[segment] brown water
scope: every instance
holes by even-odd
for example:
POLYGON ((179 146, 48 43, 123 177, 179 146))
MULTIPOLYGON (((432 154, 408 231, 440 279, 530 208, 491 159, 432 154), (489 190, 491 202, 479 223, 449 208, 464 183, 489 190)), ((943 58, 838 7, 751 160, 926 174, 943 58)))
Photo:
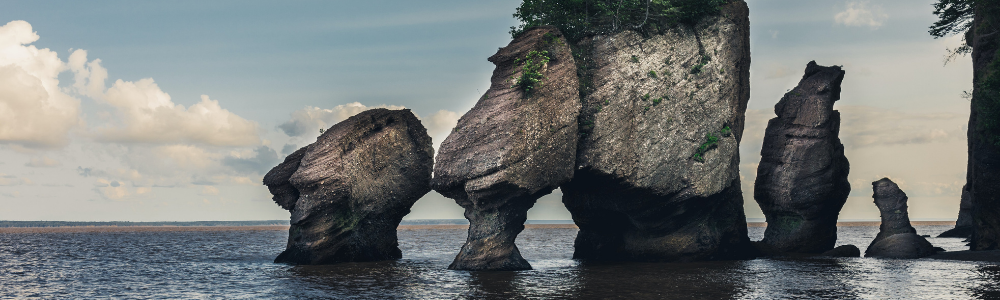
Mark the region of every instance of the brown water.
MULTIPOLYGON (((243 231, 20 233, 0 233, 0 298, 39 298, 52 299, 89 298, 170 299, 181 298, 292 299, 315 298, 350 299, 589 299, 987 299, 1000 299, 1000 266, 992 263, 961 262, 926 259, 906 260, 864 258, 818 259, 761 259, 745 261, 690 263, 582 263, 571 259, 575 229, 527 229, 517 240, 520 250, 536 269, 522 272, 478 272, 452 271, 445 269, 465 240, 465 230, 439 229, 431 230, 399 230, 403 260, 372 263, 351 263, 327 266, 289 266, 270 262, 283 248, 288 232, 271 230, 243 231)), ((852 243, 864 249, 877 233, 877 226, 840 227, 840 244, 852 243)), ((966 249, 960 239, 930 239, 932 243, 950 250, 966 249)), ((935 235, 951 226, 917 226, 918 233, 935 235)), ((750 228, 751 239, 760 240, 764 228, 750 228)))

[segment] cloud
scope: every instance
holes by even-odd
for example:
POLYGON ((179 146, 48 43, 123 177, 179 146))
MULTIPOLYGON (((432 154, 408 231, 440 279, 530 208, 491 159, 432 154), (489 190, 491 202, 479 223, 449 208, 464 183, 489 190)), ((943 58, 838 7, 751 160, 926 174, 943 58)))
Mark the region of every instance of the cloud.
POLYGON ((834 15, 835 23, 851 27, 859 27, 866 26, 874 30, 882 26, 888 15, 883 12, 881 6, 877 5, 869 7, 868 1, 852 1, 847 3, 846 10, 834 15))
POLYGON ((912 113, 867 106, 843 105, 836 108, 841 112, 842 123, 840 135, 843 144, 847 147, 857 148, 884 145, 898 145, 936 143, 965 138, 965 131, 963 127, 967 122, 969 116, 955 113, 912 113))
POLYGON ((12 175, 8 175, 0 173, 0 186, 13 186, 26 185, 30 185, 34 184, 30 179, 24 178, 20 178, 16 176, 12 175))
POLYGON ((432 137, 435 154, 440 145, 456 126, 460 116, 458 113, 445 110, 440 110, 423 122, 427 129, 429 135, 432 137))
POLYGON ((294 144, 286 144, 282 147, 281 152, 282 155, 286 155, 290 154, 299 149, 300 148, 296 145, 294 144))
POLYGON ((35 148, 49 148, 65 146, 68 142, 68 132, 81 124, 80 113, 80 101, 60 91, 58 76, 66 67, 53 51, 28 45, 38 40, 39 36, 32 30, 31 25, 24 21, 12 21, 0 27, 0 143, 10 143, 35 148))
POLYGON ((199 195, 206 196, 212 196, 219 195, 219 191, 216 187, 212 186, 204 186, 199 194, 199 195))
POLYGON ((252 173, 263 174, 275 166, 280 162, 278 155, 275 151, 266 146, 260 146, 254 150, 252 156, 243 155, 226 157, 222 159, 222 164, 231 168, 240 173, 252 173))
POLYGON ((49 167, 53 167, 62 166, 61 162, 58 161, 45 156, 38 158, 32 158, 29 162, 25 164, 25 166, 32 167, 40 168, 49 167))
POLYGON ((324 109, 308 106, 292 113, 290 120, 278 126, 278 128, 290 137, 296 137, 318 135, 320 129, 326 129, 350 117, 367 110, 375 108, 402 109, 406 107, 393 105, 381 105, 369 107, 358 102, 355 102, 337 106, 332 109, 324 109))
POLYGON ((173 103, 168 94, 162 91, 150 77, 136 82, 117 80, 113 86, 106 91, 106 102, 117 108, 122 126, 97 128, 98 141, 126 143, 187 143, 217 146, 244 146, 259 145, 261 141, 258 135, 258 127, 256 123, 245 119, 221 107, 217 101, 211 99, 206 95, 202 95, 200 102, 188 108, 173 103))

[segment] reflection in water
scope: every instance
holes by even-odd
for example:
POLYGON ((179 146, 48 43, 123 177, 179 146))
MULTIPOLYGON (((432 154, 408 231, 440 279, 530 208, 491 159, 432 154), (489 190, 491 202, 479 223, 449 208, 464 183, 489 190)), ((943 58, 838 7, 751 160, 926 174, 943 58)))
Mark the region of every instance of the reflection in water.
MULTIPOLYGON (((641 298, 668 299, 1000 299, 1000 267, 995 264, 924 259, 908 260, 860 258, 820 259, 764 259, 740 261, 685 263, 583 263, 571 259, 575 229, 527 229, 517 239, 518 248, 536 269, 516 272, 471 272, 446 269, 465 240, 465 230, 399 230, 402 261, 339 264, 327 266, 290 266, 270 262, 284 248, 287 231, 0 234, 0 298, 210 298, 331 299, 634 299, 641 298)), ((849 227, 839 230, 841 244, 851 243, 865 248, 877 232, 878 227, 849 227)), ((934 244, 952 251, 965 248, 960 239, 929 239, 934 244)), ((949 226, 917 226, 918 233, 935 235, 949 226)), ((751 237, 762 235, 763 228, 750 228, 751 237)))

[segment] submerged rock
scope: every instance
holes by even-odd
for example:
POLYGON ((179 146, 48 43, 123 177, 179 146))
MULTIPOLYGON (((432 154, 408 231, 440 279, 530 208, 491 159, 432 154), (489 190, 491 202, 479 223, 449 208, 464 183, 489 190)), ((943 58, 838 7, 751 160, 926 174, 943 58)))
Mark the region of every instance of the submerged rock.
POLYGON ((721 15, 705 17, 693 26, 678 26, 647 37, 631 31, 585 39, 579 44, 586 58, 584 65, 584 109, 580 116, 581 136, 573 180, 562 186, 563 200, 580 229, 575 242, 574 258, 593 260, 635 260, 680 261, 747 258, 755 255, 747 235, 739 172, 739 143, 743 133, 745 112, 750 90, 749 79, 750 54, 748 8, 742 0, 723 6, 721 15))
POLYGON ((293 153, 264 177, 264 181, 280 206, 291 211, 291 218, 287 248, 274 261, 298 264, 326 264, 351 261, 376 261, 402 258, 397 242, 396 228, 415 202, 429 191, 433 159, 431 140, 422 124, 409 110, 372 109, 361 113, 333 126, 318 138, 316 142, 293 153))
POLYGON ((759 244, 762 250, 769 253, 819 253, 833 249, 836 239, 838 216, 850 192, 850 185, 848 181, 849 163, 844 153, 844 147, 839 140, 840 116, 839 111, 833 110, 834 102, 840 99, 841 86, 845 73, 839 66, 828 67, 820 66, 813 61, 808 63, 803 77, 797 87, 788 92, 775 106, 776 117, 768 121, 755 183, 754 197, 760 206, 767 220, 767 226, 763 240, 759 244))
POLYGON ((893 182, 888 177, 873 182, 874 196, 874 202, 880 211, 881 219, 880 231, 865 252, 865 257, 912 258, 918 258, 931 255, 937 252, 931 244, 923 237, 916 234, 916 230, 912 227, 908 218, 907 207, 907 195, 893 182))
POLYGON ((539 197, 549 193, 572 177, 577 144, 577 118, 580 108, 576 68, 571 51, 560 32, 555 27, 539 27, 525 31, 488 60, 496 65, 490 88, 474 107, 459 120, 456 128, 441 145, 434 171, 433 189, 454 200, 465 209, 465 216, 470 222, 467 241, 449 268, 464 270, 519 270, 532 268, 523 258, 514 243, 516 236, 523 230, 527 212, 539 197), (531 73, 542 75, 540 84, 518 85, 518 79, 531 73))

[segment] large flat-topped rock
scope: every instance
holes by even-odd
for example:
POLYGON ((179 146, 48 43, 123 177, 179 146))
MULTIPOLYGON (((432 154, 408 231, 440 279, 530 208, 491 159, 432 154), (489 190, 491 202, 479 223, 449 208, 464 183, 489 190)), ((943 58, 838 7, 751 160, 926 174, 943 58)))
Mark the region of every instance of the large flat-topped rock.
POLYGON ((705 17, 693 26, 677 26, 647 37, 630 31, 584 39, 580 45, 593 61, 588 87, 593 89, 583 100, 584 108, 581 114, 581 136, 574 179, 563 186, 563 200, 580 229, 575 245, 575 258, 597 260, 695 260, 745 258, 753 255, 747 234, 739 176, 739 143, 743 133, 745 108, 749 99, 749 13, 745 1, 735 1, 724 6, 720 15, 705 17))

